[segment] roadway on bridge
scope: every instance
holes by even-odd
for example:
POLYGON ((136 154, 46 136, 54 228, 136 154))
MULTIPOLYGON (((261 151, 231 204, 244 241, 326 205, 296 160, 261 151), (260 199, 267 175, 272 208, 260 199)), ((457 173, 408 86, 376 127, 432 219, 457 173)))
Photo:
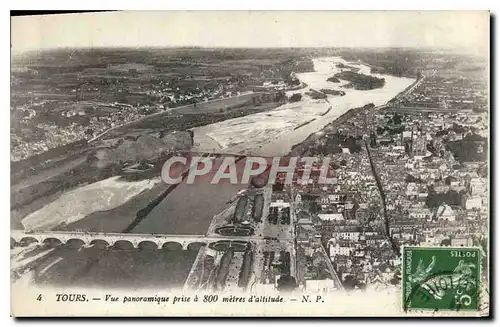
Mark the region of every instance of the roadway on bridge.
POLYGON ((119 241, 128 241, 134 244, 138 244, 142 242, 148 241, 160 244, 164 244, 170 242, 176 242, 181 244, 186 243, 210 243, 220 241, 241 241, 262 240, 262 238, 254 235, 250 236, 235 236, 213 235, 208 236, 204 235, 181 235, 173 234, 169 235, 165 234, 143 234, 121 233, 109 233, 59 232, 55 231, 37 232, 27 232, 19 230, 11 231, 11 238, 17 242, 30 239, 35 239, 41 244, 46 240, 54 239, 59 240, 62 244, 66 243, 70 240, 80 240, 89 245, 93 240, 102 240, 111 245, 119 241))

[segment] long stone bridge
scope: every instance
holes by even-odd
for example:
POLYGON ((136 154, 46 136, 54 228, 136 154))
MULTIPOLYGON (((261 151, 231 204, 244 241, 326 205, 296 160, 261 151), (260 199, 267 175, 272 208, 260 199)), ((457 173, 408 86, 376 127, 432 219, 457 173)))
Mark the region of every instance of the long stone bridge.
POLYGON ((237 236, 227 236, 183 235, 155 234, 108 233, 51 231, 43 232, 29 232, 18 230, 11 230, 11 246, 16 244, 25 245, 32 243, 45 244, 55 246, 64 244, 73 245, 77 247, 86 246, 95 246, 108 247, 112 246, 130 248, 148 248, 159 249, 163 248, 172 249, 181 249, 186 250, 197 249, 215 242, 224 241, 243 243, 250 241, 253 237, 237 236))

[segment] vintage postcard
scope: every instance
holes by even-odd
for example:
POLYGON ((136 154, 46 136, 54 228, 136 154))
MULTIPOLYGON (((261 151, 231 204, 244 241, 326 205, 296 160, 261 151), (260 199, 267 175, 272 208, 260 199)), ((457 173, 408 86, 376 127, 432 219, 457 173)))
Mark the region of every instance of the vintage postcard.
POLYGON ((125 11, 117 12, 20 16, 11 17, 11 97, 10 116, 11 172, 10 225, 11 312, 13 316, 247 316, 406 317, 431 316, 489 317, 490 205, 489 193, 490 114, 490 13, 486 11, 393 12, 359 11, 125 11))

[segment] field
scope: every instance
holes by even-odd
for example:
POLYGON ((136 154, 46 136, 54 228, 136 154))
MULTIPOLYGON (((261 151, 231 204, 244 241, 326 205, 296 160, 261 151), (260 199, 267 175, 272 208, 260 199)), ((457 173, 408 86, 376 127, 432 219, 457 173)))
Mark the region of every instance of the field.
POLYGON ((57 50, 39 53, 33 53, 13 58, 13 96, 12 105, 21 105, 32 96, 22 97, 35 89, 43 101, 43 94, 61 95, 78 101, 99 99, 113 102, 129 89, 158 90, 169 88, 173 89, 180 83, 183 88, 182 93, 198 87, 209 88, 219 85, 221 81, 234 83, 240 89, 256 84, 261 85, 266 78, 284 78, 293 72, 312 71, 312 64, 303 57, 308 51, 296 49, 204 49, 188 48, 166 49, 83 49, 57 50))

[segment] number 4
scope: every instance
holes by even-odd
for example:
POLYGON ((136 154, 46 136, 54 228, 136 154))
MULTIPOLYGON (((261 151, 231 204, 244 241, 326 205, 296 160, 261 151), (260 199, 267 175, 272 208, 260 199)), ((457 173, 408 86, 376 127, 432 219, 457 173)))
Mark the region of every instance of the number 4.
POLYGON ((40 293, 37 298, 38 301, 41 301, 42 300, 42 296, 40 293))

